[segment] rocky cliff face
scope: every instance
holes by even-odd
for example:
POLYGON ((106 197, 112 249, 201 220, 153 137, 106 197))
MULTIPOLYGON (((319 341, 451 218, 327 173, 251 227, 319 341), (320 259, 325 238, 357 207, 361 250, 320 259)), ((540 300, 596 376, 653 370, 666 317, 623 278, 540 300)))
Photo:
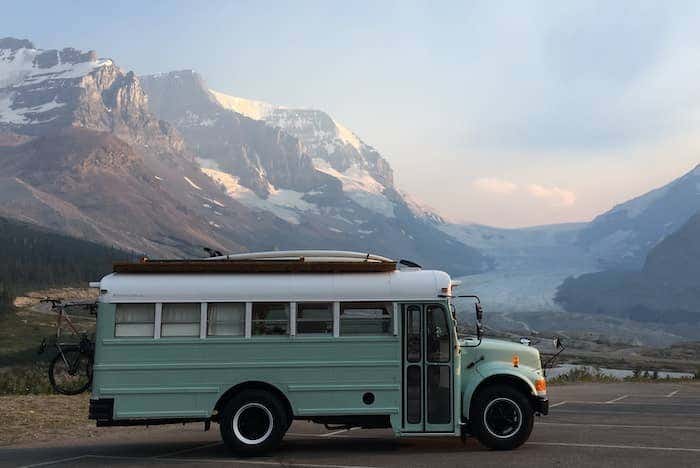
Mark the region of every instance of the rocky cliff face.
POLYGON ((295 113, 297 134, 284 127, 281 112, 272 122, 249 117, 222 104, 194 72, 179 72, 140 78, 119 68, 113 61, 73 49, 41 50, 26 40, 4 39, 0 41, 0 215, 27 221, 77 236, 154 256, 200 255, 202 245, 225 251, 318 248, 377 251, 390 256, 411 258, 428 265, 446 268, 458 274, 483 269, 485 258, 420 220, 393 187, 391 168, 376 152, 320 111, 295 113), (300 121, 314 121, 302 129, 300 121))
MULTIPOLYGON (((109 59, 98 59, 94 52, 85 53, 72 49, 42 51, 25 40, 3 39, 0 45, 0 213, 81 237, 156 256, 199 255, 203 245, 229 251, 268 248, 278 245, 286 223, 269 214, 255 212, 233 200, 218 201, 226 197, 219 185, 202 172, 174 127, 150 114, 147 96, 134 73, 125 73, 109 59)), ((289 235, 291 242, 298 242, 297 236, 312 236, 308 230, 299 229, 289 235)))
POLYGON ((405 257, 460 273, 478 271, 488 266, 488 261, 474 250, 457 242, 414 214, 415 204, 407 202, 394 187, 392 169, 379 153, 321 111, 276 108, 268 104, 231 97, 209 90, 201 76, 188 70, 141 77, 153 110, 159 118, 172 122, 184 138, 189 148, 196 154, 204 172, 223 186, 229 197, 253 209, 268 212, 293 224, 313 227, 317 233, 317 240, 310 239, 306 247, 312 247, 328 235, 336 236, 335 247, 386 252, 390 256, 405 257))
POLYGON ((328 185, 333 186, 334 180, 315 170, 311 160, 303 150, 299 140, 277 128, 267 126, 245 116, 222 108, 207 89, 202 78, 190 70, 140 77, 151 100, 152 107, 160 118, 174 124, 205 167, 217 169, 236 176, 244 186, 252 190, 260 197, 267 198, 273 188, 287 189, 304 192, 328 185))

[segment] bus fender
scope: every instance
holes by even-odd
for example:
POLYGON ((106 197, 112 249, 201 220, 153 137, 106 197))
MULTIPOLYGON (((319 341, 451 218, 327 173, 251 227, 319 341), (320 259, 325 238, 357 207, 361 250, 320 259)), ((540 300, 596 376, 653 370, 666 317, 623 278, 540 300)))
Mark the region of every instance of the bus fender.
POLYGON ((537 394, 533 381, 537 375, 530 368, 518 368, 507 365, 501 362, 492 362, 478 366, 472 374, 470 378, 465 379, 467 383, 463 388, 462 401, 462 413, 464 420, 469 418, 470 405, 475 394, 482 388, 489 385, 500 383, 518 388, 530 397, 535 397, 537 394))

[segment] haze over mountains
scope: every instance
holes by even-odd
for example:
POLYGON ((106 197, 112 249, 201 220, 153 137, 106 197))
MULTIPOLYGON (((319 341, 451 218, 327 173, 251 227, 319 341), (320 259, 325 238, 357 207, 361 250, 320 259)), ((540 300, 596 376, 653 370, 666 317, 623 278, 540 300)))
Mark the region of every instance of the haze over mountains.
POLYGON ((392 167, 377 150, 322 110, 285 108, 209 90, 204 78, 189 69, 139 77, 91 51, 38 49, 28 40, 0 38, 0 215, 125 250, 156 256, 201 256, 203 245, 225 251, 320 248, 372 251, 448 270, 453 276, 465 275, 463 290, 478 292, 491 310, 530 329, 542 329, 538 314, 571 313, 583 318, 570 324, 580 328, 590 316, 658 323, 671 316, 676 326, 668 339, 688 337, 679 324, 700 322, 700 304, 692 259, 699 260, 693 217, 700 209, 700 168, 662 187, 613 208, 590 222, 516 229, 454 224, 395 188, 392 167), (683 286, 672 306, 634 291, 660 283, 683 286))

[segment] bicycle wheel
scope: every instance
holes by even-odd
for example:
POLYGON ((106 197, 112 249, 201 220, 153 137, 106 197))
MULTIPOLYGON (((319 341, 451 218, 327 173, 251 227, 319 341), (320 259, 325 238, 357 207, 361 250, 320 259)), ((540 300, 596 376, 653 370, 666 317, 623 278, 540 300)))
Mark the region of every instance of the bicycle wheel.
POLYGON ((72 347, 68 348, 64 347, 51 362, 49 369, 49 380, 54 390, 58 393, 68 395, 74 395, 79 394, 85 391, 90 387, 92 379, 92 359, 90 355, 82 351, 77 347, 72 347))

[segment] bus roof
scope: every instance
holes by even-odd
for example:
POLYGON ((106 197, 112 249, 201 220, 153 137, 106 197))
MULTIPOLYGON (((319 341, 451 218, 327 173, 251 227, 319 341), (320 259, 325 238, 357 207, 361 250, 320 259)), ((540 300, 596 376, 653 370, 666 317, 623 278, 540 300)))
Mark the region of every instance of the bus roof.
POLYGON ((378 273, 271 273, 265 274, 243 273, 232 274, 224 273, 193 273, 163 274, 111 273, 100 280, 101 301, 110 303, 127 302, 283 302, 324 301, 389 301, 434 300, 441 295, 450 294, 451 280, 447 273, 434 270, 409 269, 378 273))

